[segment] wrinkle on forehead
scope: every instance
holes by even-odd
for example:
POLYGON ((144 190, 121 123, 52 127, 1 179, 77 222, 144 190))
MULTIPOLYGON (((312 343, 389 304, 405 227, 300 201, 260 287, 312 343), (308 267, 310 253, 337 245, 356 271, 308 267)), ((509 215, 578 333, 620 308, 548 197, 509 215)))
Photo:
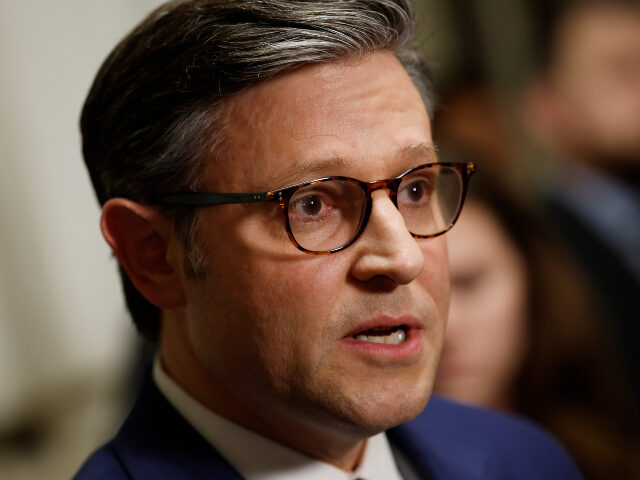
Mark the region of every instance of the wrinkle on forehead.
MULTIPOLYGON (((288 171, 278 179, 283 186, 330 176, 349 176, 347 173, 354 168, 353 166, 355 162, 351 159, 342 157, 337 154, 332 157, 308 161, 298 162, 288 171)), ((437 150, 436 146, 430 143, 422 143, 400 147, 392 157, 401 159, 400 164, 405 166, 400 168, 394 174, 400 174, 412 167, 425 163, 431 163, 437 160, 436 154, 437 150)), ((363 178, 357 178, 363 181, 381 180, 383 179, 363 178)), ((253 189, 257 189, 260 187, 254 184, 253 189)))
MULTIPOLYGON (((389 175, 400 174, 397 163, 419 148, 415 146, 423 143, 431 145, 428 116, 420 95, 410 78, 393 53, 384 51, 361 59, 306 66, 259 84, 239 93, 228 101, 224 111, 228 145, 227 158, 221 164, 232 165, 234 172, 227 168, 226 176, 231 180, 243 177, 245 188, 251 187, 255 190, 271 190, 322 176, 339 175, 357 176, 353 171, 372 178, 361 178, 365 181, 375 179, 384 168, 363 174, 362 161, 370 158, 380 160, 380 165, 388 165, 389 175), (383 136, 399 137, 394 146, 385 139, 381 140, 383 136), (403 130, 414 133, 404 135, 408 140, 401 139, 403 130), (377 148, 382 140, 385 148, 377 148)), ((430 149, 422 147, 423 153, 430 149)))

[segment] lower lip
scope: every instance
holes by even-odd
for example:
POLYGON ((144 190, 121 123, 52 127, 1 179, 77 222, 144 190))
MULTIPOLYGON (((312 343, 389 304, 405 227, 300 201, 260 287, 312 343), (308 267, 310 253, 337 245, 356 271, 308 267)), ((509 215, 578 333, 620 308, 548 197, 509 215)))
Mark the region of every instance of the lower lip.
POLYGON ((403 343, 396 345, 368 342, 351 337, 346 337, 341 340, 341 344, 350 350, 362 354, 390 360, 403 360, 415 358, 421 353, 423 341, 423 330, 411 328, 406 330, 406 337, 403 343))

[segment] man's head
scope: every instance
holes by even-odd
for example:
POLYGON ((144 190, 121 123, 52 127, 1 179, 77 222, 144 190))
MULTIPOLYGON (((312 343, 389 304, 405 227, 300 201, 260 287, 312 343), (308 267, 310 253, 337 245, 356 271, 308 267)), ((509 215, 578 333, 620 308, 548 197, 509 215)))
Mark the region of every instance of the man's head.
POLYGON ((557 14, 548 38, 545 56, 545 71, 535 96, 534 112, 540 137, 551 141, 553 146, 562 154, 620 174, 636 168, 640 165, 640 57, 640 4, 634 1, 616 0, 582 0, 571 2, 557 14))
MULTIPOLYGON (((436 161, 425 100, 429 92, 416 55, 405 46, 410 39, 413 13, 406 1, 275 1, 175 2, 158 10, 117 48, 102 69, 83 113, 85 156, 103 208, 101 228, 136 290, 161 311, 160 345, 166 370, 192 395, 213 410, 257 432, 339 465, 361 439, 415 417, 424 407, 430 394, 447 316, 449 290, 445 238, 414 239, 387 189, 371 191, 372 208, 366 227, 357 241, 342 251, 316 256, 296 249, 287 234, 280 206, 270 202, 201 207, 189 221, 193 228, 185 230, 184 214, 149 204, 159 196, 189 190, 213 192, 263 192, 326 176, 348 176, 367 182, 396 177, 413 167, 436 161)), ((423 182, 397 195, 421 197, 423 182)), ((315 198, 304 208, 335 207, 315 198)))
MULTIPOLYGON (((170 2, 157 9, 117 46, 104 63, 87 98, 81 121, 84 156, 101 205, 114 196, 145 202, 162 193, 198 189, 200 171, 206 163, 219 159, 225 146, 224 126, 220 114, 223 104, 237 92, 306 64, 363 57, 377 50, 390 49, 396 54, 420 91, 424 101, 430 104, 431 94, 426 66, 410 47, 414 29, 413 13, 408 0, 291 1, 283 0, 255 1, 224 1, 197 0, 170 2)), ((158 309, 140 295, 125 273, 121 271, 128 305, 138 329, 148 340, 156 341, 159 331, 158 309)), ((184 266, 195 274, 201 273, 202 261, 194 245, 195 216, 191 208, 168 212, 175 216, 177 229, 192 254, 184 266)))

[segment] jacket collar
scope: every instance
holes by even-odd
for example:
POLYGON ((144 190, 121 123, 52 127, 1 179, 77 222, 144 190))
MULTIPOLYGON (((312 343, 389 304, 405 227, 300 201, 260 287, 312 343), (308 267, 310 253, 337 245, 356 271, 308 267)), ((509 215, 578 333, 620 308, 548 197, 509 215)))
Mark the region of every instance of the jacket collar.
MULTIPOLYGON (((113 449, 133 479, 177 480, 214 478, 228 480, 243 480, 234 469, 197 431, 186 422, 159 392, 149 375, 146 379, 137 402, 112 443, 113 449)), ((388 437, 396 452, 400 452, 424 477, 439 480, 476 480, 481 478, 487 462, 486 456, 477 450, 451 441, 448 436, 452 420, 449 403, 433 396, 426 411, 412 421, 388 431, 388 437)))

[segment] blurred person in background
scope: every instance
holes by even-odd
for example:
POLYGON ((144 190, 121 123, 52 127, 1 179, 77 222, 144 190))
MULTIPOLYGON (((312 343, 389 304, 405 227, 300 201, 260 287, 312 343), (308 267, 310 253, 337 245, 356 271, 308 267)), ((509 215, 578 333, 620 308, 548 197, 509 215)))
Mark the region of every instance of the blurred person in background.
POLYGON ((436 391, 464 403, 489 407, 525 415, 541 423, 557 436, 573 455, 588 479, 640 478, 640 452, 638 448, 637 425, 625 378, 616 360, 616 352, 608 337, 603 318, 594 304, 580 275, 541 219, 526 208, 497 181, 484 171, 470 188, 464 211, 448 240, 452 289, 450 316, 435 385, 436 391))
POLYGON ((612 0, 592 1, 555 2, 550 10, 541 71, 527 86, 524 105, 525 126, 542 148, 552 170, 551 179, 542 186, 548 217, 588 276, 598 295, 598 299, 608 315, 634 385, 636 402, 640 405, 640 351, 638 340, 640 333, 640 146, 640 4, 636 1, 612 0))

